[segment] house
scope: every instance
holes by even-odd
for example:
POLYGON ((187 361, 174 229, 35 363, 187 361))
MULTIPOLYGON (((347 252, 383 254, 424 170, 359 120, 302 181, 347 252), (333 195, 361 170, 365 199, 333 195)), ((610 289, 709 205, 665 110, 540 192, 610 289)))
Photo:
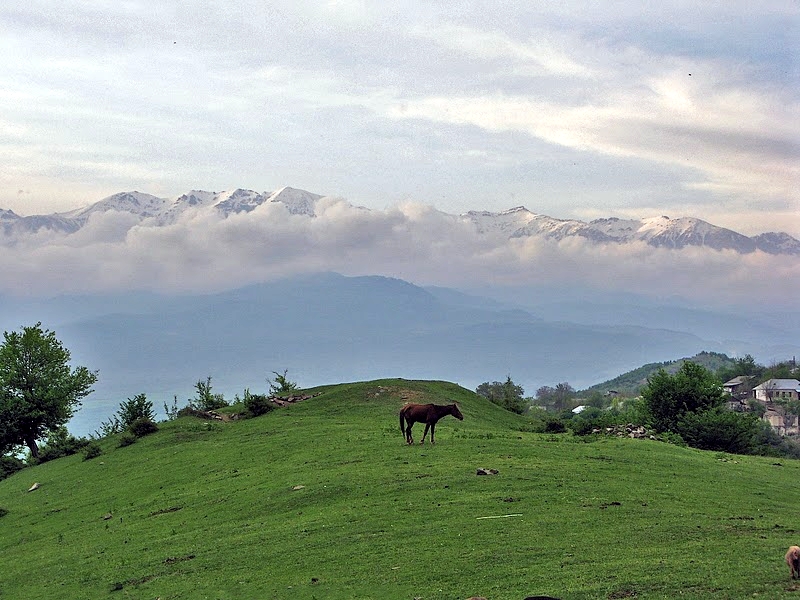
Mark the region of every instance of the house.
POLYGON ((723 384, 723 390, 731 395, 734 399, 743 399, 750 397, 752 388, 751 380, 755 377, 752 376, 742 375, 743 376, 738 376, 728 381, 723 384))
POLYGON ((753 398, 765 402, 780 400, 795 401, 800 400, 800 382, 796 379, 770 379, 753 388, 753 398))
POLYGON ((723 384, 723 390, 730 395, 727 405, 729 409, 738 412, 744 412, 748 410, 747 400, 752 396, 752 382, 754 376, 741 375, 734 378, 728 381, 723 384))
POLYGON ((762 418, 772 426, 780 435, 800 435, 800 418, 795 414, 788 412, 784 403, 787 402, 800 400, 800 381, 793 379, 771 379, 753 388, 753 398, 764 404, 766 410, 762 418))

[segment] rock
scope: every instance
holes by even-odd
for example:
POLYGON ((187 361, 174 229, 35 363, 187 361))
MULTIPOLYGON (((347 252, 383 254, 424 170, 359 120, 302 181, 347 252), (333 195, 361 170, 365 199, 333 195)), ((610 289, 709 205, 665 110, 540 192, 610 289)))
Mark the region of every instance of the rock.
POLYGON ((30 492, 33 491, 39 488, 40 487, 40 483, 36 482, 26 491, 30 492))
POLYGON ((496 469, 478 468, 476 474, 479 475, 495 475, 499 473, 500 472, 496 469))
POLYGON ((113 518, 113 514, 109 512, 102 517, 103 520, 109 520, 113 518))

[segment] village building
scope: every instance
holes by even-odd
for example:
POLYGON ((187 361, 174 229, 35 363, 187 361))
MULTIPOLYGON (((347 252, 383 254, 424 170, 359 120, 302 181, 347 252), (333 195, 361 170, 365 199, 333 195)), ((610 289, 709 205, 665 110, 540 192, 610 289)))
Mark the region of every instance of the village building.
POLYGON ((800 382, 796 379, 771 379, 754 387, 752 391, 752 398, 763 404, 766 410, 762 418, 772 426, 780 435, 800 435, 800 419, 797 414, 793 414, 798 410, 791 411, 787 409, 787 403, 800 401, 800 382))

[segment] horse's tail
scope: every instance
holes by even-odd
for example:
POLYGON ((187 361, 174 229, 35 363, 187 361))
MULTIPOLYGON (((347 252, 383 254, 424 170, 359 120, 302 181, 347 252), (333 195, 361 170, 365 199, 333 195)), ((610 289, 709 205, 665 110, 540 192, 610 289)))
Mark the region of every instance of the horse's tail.
POLYGON ((405 407, 404 407, 400 410, 399 415, 399 422, 401 433, 405 435, 405 430, 404 415, 405 407))

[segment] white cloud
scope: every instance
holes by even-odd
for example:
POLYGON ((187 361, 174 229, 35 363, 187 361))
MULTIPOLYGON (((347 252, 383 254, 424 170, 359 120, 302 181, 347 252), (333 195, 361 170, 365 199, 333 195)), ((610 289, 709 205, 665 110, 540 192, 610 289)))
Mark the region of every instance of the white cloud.
POLYGON ((770 289, 770 301, 776 305, 797 297, 800 265, 796 257, 770 256, 759 252, 745 255, 692 248, 678 251, 654 248, 644 244, 595 246, 578 237, 558 243, 531 238, 510 239, 477 233, 469 223, 423 204, 407 203, 381 211, 359 209, 335 197, 320 200, 317 218, 289 214, 281 204, 265 204, 250 213, 241 213, 224 219, 212 211, 185 214, 176 224, 162 227, 134 224, 131 215, 112 212, 94 215, 88 225, 74 236, 54 236, 43 233, 0 252, 0 293, 44 295, 128 290, 205 291, 225 289, 300 273, 334 271, 349 275, 384 274, 423 284, 469 287, 483 284, 505 286, 575 284, 606 291, 625 291, 657 297, 678 294, 708 305, 762 303, 758 290, 770 289))

